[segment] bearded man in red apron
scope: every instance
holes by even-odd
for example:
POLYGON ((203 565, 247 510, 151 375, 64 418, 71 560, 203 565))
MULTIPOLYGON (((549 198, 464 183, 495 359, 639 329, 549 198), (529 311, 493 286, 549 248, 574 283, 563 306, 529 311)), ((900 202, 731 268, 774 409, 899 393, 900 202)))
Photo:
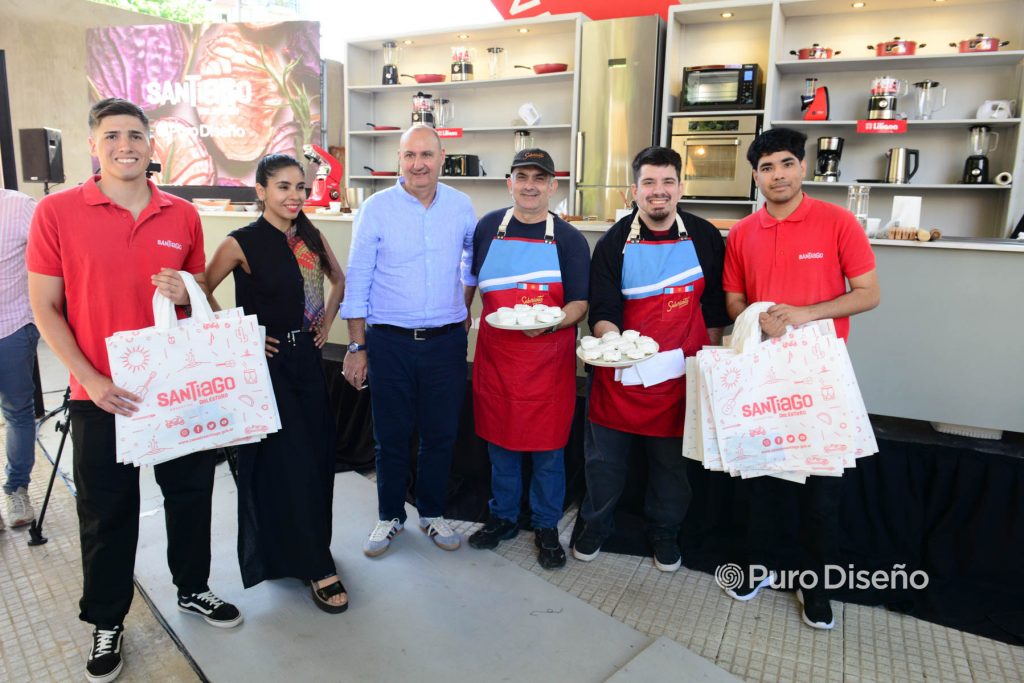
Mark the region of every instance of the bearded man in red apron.
POLYGON ((556 525, 562 515, 565 490, 563 451, 569 435, 576 397, 575 326, 586 315, 589 268, 589 245, 577 229, 548 212, 549 198, 558 187, 551 155, 540 149, 527 149, 515 154, 508 182, 514 206, 489 213, 476 226, 472 272, 477 277, 484 307, 474 359, 472 380, 475 424, 478 435, 487 442, 492 466, 490 512, 487 524, 468 539, 473 548, 490 549, 518 534, 522 488, 521 460, 529 456, 532 466, 529 499, 539 563, 547 569, 565 566, 565 552, 559 541, 556 525), (484 320, 501 309, 539 305, 558 307, 565 314, 543 327, 529 330, 499 329, 484 320))
POLYGON ((632 329, 655 339, 661 351, 646 361, 643 373, 632 373, 606 367, 593 368, 584 445, 587 494, 580 512, 585 525, 573 547, 573 556, 582 561, 592 561, 613 529, 613 516, 630 468, 631 452, 641 452, 649 461, 644 508, 655 565, 661 571, 676 571, 682 563, 677 537, 691 497, 681 446, 685 398, 684 357, 693 355, 706 344, 720 344, 722 328, 731 322, 727 316, 721 282, 725 248, 720 232, 705 220, 676 208, 682 193, 680 154, 669 148, 649 147, 633 159, 635 212, 612 226, 596 245, 591 265, 590 308, 589 323, 595 336, 632 329))

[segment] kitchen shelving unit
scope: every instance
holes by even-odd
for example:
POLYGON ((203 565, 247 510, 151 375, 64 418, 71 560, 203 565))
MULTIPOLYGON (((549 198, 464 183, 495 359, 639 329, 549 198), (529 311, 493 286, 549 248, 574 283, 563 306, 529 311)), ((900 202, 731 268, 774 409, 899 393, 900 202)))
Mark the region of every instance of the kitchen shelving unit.
MULTIPOLYGON (((927 0, 876 0, 857 10, 846 0, 751 0, 741 1, 685 2, 669 9, 663 120, 664 140, 668 145, 671 118, 695 114, 675 111, 684 65, 756 62, 762 66, 765 80, 764 127, 792 127, 808 134, 806 190, 813 196, 845 206, 847 188, 857 178, 880 178, 884 170, 884 152, 892 146, 919 149, 921 168, 909 184, 867 183, 872 187, 871 214, 884 220, 891 214, 891 196, 921 194, 925 227, 939 227, 945 234, 969 237, 1005 237, 1024 213, 1024 137, 1019 114, 1024 92, 1024 0, 948 0, 940 4, 927 0), (947 106, 925 121, 910 119, 906 134, 857 134, 856 121, 866 117, 871 78, 889 75, 909 81, 936 80, 947 88, 947 106), (970 126, 987 125, 1000 135, 998 146, 989 156, 993 177, 1002 170, 1013 173, 1013 185, 960 185, 970 126), (813 183, 816 137, 837 134, 845 139, 840 183, 813 183), (818 85, 829 87, 831 121, 813 122, 801 119, 799 100, 806 77, 819 77, 818 85), (948 44, 980 32, 1011 41, 1009 49, 988 53, 961 54, 948 44), (915 56, 877 58, 867 47, 896 35, 926 44, 915 56), (974 114, 984 100, 1016 100, 1014 118, 978 120, 974 114), (797 60, 789 54, 814 42, 843 52, 831 60, 797 60)), ((695 212, 711 217, 736 217, 737 207, 703 199, 695 212)), ((914 115, 913 87, 899 102, 899 112, 914 115)), ((740 112, 710 111, 706 114, 734 114, 740 112)))
MULTIPOLYGON (((445 127, 462 129, 462 137, 442 140, 447 154, 478 154, 486 176, 474 177, 443 176, 441 181, 468 192, 478 215, 511 204, 504 180, 514 153, 513 130, 530 129, 536 145, 550 152, 559 171, 575 169, 575 143, 578 117, 579 63, 583 14, 570 14, 407 35, 391 35, 348 44, 346 103, 346 181, 350 186, 366 188, 367 194, 395 183, 395 177, 362 174, 364 165, 379 170, 396 170, 399 137, 410 124, 411 98, 419 91, 452 100, 455 110, 453 120, 445 127), (401 74, 442 73, 450 80, 451 46, 465 46, 474 51, 474 80, 425 84, 402 81, 399 85, 380 85, 383 56, 382 43, 393 39, 402 49, 398 67, 401 74), (487 47, 505 47, 506 63, 496 79, 489 78, 487 47), (514 66, 555 62, 569 65, 566 72, 535 75, 514 66), (517 114, 520 104, 531 102, 543 117, 536 125, 526 125, 517 114), (395 131, 376 131, 365 128, 365 122, 401 127, 395 131)), ((559 185, 551 204, 553 209, 561 203, 565 211, 572 214, 575 185, 573 177, 558 177, 559 185)))

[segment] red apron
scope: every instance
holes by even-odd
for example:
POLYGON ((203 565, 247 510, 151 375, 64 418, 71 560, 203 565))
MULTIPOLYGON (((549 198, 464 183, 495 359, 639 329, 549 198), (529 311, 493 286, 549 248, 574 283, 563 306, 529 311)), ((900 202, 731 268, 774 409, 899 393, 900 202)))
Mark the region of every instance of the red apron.
MULTIPOLYGON (((680 237, 672 241, 640 241, 639 217, 635 217, 623 251, 622 292, 624 299, 623 329, 634 329, 656 341, 662 352, 681 348, 686 356, 693 355, 710 341, 700 307, 700 300, 704 287, 704 277, 694 248, 678 215, 676 219, 680 237)), ((589 419, 596 424, 630 433, 660 437, 678 437, 682 435, 685 405, 685 376, 645 388, 641 385, 626 386, 614 379, 615 369, 598 367, 594 371, 589 404, 589 419)))
MULTIPOLYGON (((575 404, 576 386, 575 327, 569 327, 556 332, 531 338, 518 331, 500 330, 481 320, 473 367, 473 402, 476 433, 485 440, 512 451, 548 451, 562 448, 567 444, 575 404)), ((554 221, 549 213, 543 241, 504 237, 513 212, 508 209, 480 269, 479 280, 484 317, 502 307, 513 307, 517 304, 563 306, 565 302, 554 234, 554 221)))

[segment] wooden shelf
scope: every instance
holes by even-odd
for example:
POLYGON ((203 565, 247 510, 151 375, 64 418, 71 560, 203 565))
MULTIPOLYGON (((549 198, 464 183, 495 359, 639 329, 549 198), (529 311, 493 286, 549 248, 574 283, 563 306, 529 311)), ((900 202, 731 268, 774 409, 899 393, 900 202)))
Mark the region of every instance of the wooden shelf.
MULTIPOLYGON (((927 128, 960 128, 966 126, 985 125, 994 128, 1017 126, 1021 123, 1021 118, 1010 118, 1008 119, 955 119, 907 120, 908 130, 920 127, 927 128)), ((778 120, 769 122, 774 127, 784 126, 792 128, 799 127, 856 127, 857 120, 808 121, 800 119, 798 120, 778 120)))
POLYGON ((693 199, 684 197, 678 201, 681 203, 716 205, 737 205, 752 206, 756 205, 756 201, 752 200, 740 200, 718 199, 693 199))
POLYGON ((752 115, 763 115, 764 109, 721 110, 710 109, 705 111, 672 112, 668 114, 668 118, 699 117, 712 116, 716 117, 727 116, 752 115))
POLYGON ((923 55, 888 57, 844 58, 796 60, 784 60, 775 62, 776 67, 781 74, 789 74, 864 71, 878 71, 883 72, 895 69, 927 69, 956 67, 979 68, 998 66, 1013 66, 1024 60, 1024 50, 1005 50, 991 53, 951 53, 935 55, 923 55))
MULTIPOLYGON (((467 127, 462 129, 464 134, 475 133, 506 133, 518 130, 529 130, 533 132, 556 131, 565 131, 571 129, 571 124, 547 124, 543 125, 528 126, 524 125, 518 126, 476 127, 467 127)), ((399 136, 404 133, 404 129, 386 131, 362 130, 351 131, 349 135, 356 137, 376 137, 399 136)), ((456 128, 459 126, 447 126, 456 128)), ((447 140, 456 138, 444 138, 447 140)))
POLYGON ((873 188, 879 188, 897 190, 969 190, 1010 190, 1012 185, 1004 186, 992 184, 963 184, 959 183, 949 184, 924 184, 906 183, 902 184, 890 183, 873 183, 839 182, 834 183, 804 180, 802 185, 806 187, 823 188, 847 188, 852 185, 863 185, 873 188))
POLYGON ((468 81, 446 81, 434 83, 402 83, 394 85, 359 86, 347 86, 348 93, 356 93, 377 94, 395 92, 411 92, 427 90, 433 91, 456 89, 488 88, 498 86, 520 85, 572 81, 576 72, 570 71, 548 74, 541 74, 519 77, 492 79, 483 79, 468 81))

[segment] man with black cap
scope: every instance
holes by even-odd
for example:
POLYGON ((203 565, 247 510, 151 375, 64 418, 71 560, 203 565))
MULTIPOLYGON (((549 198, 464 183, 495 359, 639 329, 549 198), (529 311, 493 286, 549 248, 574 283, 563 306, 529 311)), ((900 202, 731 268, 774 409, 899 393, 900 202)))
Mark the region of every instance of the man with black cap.
POLYGON ((536 323, 523 325, 523 329, 502 329, 481 321, 473 368, 473 392, 476 432, 487 442, 492 466, 490 514, 486 525, 469 538, 470 546, 488 550, 518 534, 522 488, 522 460, 529 456, 532 466, 529 499, 539 564, 547 570, 564 566, 566 558, 555 527, 561 517, 565 491, 563 451, 568 438, 576 398, 575 353, 576 324, 586 315, 589 271, 589 246, 579 230, 547 211, 549 202, 558 185, 551 156, 542 149, 524 149, 515 155, 507 182, 514 205, 485 215, 476 226, 472 273, 477 276, 482 298, 484 318, 504 307, 518 313, 523 321, 534 317, 536 323), (550 307, 537 313, 537 305, 550 307))

